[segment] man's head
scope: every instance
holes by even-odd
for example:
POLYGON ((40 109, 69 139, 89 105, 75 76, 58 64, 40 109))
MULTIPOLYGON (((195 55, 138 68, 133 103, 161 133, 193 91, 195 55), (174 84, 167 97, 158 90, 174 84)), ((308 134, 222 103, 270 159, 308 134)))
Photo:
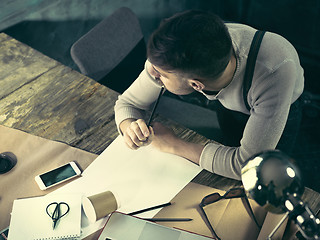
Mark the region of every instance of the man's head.
POLYGON ((232 53, 232 45, 230 36, 226 27, 221 19, 217 16, 211 13, 197 10, 191 10, 186 12, 180 13, 162 21, 159 27, 151 36, 149 40, 147 49, 149 61, 156 67, 167 72, 172 72, 186 79, 208 79, 213 80, 220 77, 229 63, 232 53))

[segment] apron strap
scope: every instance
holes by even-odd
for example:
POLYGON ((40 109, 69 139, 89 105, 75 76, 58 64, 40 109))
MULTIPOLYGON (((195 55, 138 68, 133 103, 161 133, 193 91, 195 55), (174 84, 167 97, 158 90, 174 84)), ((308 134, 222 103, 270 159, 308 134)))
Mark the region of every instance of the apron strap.
POLYGON ((257 30, 252 41, 248 56, 247 62, 244 79, 243 92, 243 96, 244 102, 249 112, 251 108, 248 103, 247 98, 248 93, 251 86, 253 76, 255 67, 256 60, 263 37, 265 33, 265 31, 263 31, 257 30))

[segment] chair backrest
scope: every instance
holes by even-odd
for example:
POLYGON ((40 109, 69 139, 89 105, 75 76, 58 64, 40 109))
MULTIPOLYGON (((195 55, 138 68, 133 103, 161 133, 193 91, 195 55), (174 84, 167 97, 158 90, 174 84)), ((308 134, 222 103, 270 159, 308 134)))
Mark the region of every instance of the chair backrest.
POLYGON ((73 60, 79 68, 82 73, 107 86, 119 92, 123 92, 139 74, 143 68, 146 57, 146 49, 144 40, 138 18, 130 9, 123 7, 114 12, 113 14, 103 20, 72 45, 70 53, 73 60))

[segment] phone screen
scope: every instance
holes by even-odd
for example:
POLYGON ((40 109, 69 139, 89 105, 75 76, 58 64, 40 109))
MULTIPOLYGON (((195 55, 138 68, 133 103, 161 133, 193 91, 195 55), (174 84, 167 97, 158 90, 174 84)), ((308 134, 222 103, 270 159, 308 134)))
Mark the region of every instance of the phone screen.
POLYGON ((40 176, 45 186, 48 187, 59 182, 76 175, 76 173, 70 164, 68 164, 41 175, 40 176))

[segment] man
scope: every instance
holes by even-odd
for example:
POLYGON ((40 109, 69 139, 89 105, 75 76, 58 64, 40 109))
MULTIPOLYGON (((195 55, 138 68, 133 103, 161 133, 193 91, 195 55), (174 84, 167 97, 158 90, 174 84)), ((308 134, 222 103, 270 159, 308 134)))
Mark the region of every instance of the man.
POLYGON ((224 24, 219 17, 211 13, 194 10, 183 12, 161 22, 159 27, 150 37, 147 48, 148 58, 144 70, 128 90, 121 95, 115 105, 116 123, 125 141, 130 148, 134 149, 151 144, 160 150, 182 156, 198 164, 203 168, 220 175, 240 180, 242 164, 252 155, 267 149, 281 149, 289 154, 294 144, 301 118, 301 110, 299 106, 299 97, 303 90, 304 83, 303 70, 300 65, 298 56, 292 45, 282 37, 276 34, 268 32, 264 35, 257 58, 251 86, 245 98, 243 94, 243 82, 249 49, 256 30, 246 25, 231 23, 224 24), (196 92, 201 93, 210 102, 217 102, 220 107, 217 108, 220 123, 228 144, 224 145, 212 142, 204 146, 183 141, 177 137, 168 129, 159 123, 155 123, 152 127, 147 127, 141 110, 147 110, 156 99, 162 85, 171 93, 179 95, 186 95, 196 92), (246 101, 250 108, 246 108, 246 101))

